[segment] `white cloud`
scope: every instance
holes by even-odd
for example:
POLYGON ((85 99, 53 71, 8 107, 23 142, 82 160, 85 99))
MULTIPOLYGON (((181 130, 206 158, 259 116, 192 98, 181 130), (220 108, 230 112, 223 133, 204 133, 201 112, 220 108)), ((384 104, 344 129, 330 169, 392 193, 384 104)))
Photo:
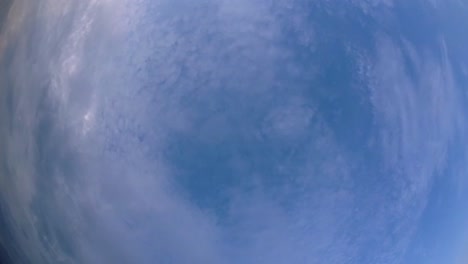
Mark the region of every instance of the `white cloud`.
MULTIPOLYGON (((386 169, 393 177, 390 181, 396 188, 395 198, 396 202, 390 209, 391 214, 400 222, 395 235, 409 240, 419 221, 421 215, 425 208, 434 178, 442 173, 447 161, 449 148, 458 138, 460 132, 465 130, 465 125, 463 119, 464 114, 459 90, 454 80, 450 62, 448 58, 445 43, 441 41, 439 51, 417 50, 409 42, 402 40, 399 44, 384 35, 378 38, 377 51, 377 59, 370 70, 370 78, 374 80, 371 84, 371 96, 375 111, 375 118, 379 129, 381 149, 385 163, 386 169)), ((402 244, 399 254, 404 253, 408 240, 402 244)))
MULTIPOLYGON (((58 223, 70 223, 63 231, 71 249, 66 250, 54 231, 45 241, 38 237, 20 239, 24 249, 38 249, 30 256, 36 259, 43 253, 48 262, 63 259, 72 263, 152 263, 157 262, 184 263, 324 263, 358 262, 368 244, 378 241, 377 252, 386 252, 372 259, 380 263, 398 263, 406 249, 416 224, 424 208, 434 175, 443 168, 449 144, 457 133, 465 130, 461 105, 444 43, 440 42, 442 56, 415 49, 409 42, 396 43, 387 37, 379 37, 375 57, 369 56, 361 63, 363 78, 370 81, 377 142, 374 149, 384 164, 383 168, 364 172, 357 170, 359 160, 342 147, 315 107, 296 98, 282 98, 282 103, 261 108, 265 115, 262 131, 273 140, 293 145, 295 140, 304 139, 297 147, 303 149, 303 160, 292 164, 282 160, 272 170, 289 176, 281 187, 271 190, 262 185, 261 178, 250 190, 233 190, 230 197, 227 220, 221 221, 214 212, 199 208, 176 183, 177 164, 171 164, 164 155, 168 140, 175 134, 200 129, 194 121, 193 108, 185 106, 187 96, 212 97, 214 87, 240 88, 234 92, 259 103, 268 96, 276 79, 274 65, 289 55, 274 45, 280 29, 266 4, 222 1, 213 21, 192 5, 179 16, 172 17, 170 11, 177 13, 166 0, 157 2, 152 15, 141 2, 131 6, 125 1, 81 1, 76 7, 56 5, 56 1, 47 1, 35 19, 44 24, 44 34, 52 37, 40 40, 35 48, 42 68, 23 68, 29 58, 24 54, 25 46, 19 46, 15 55, 16 85, 15 106, 19 132, 10 138, 8 165, 18 169, 15 179, 0 177, 2 185, 16 187, 1 193, 21 209, 12 217, 29 221, 18 225, 34 236, 43 231, 37 222, 58 223), (43 89, 31 94, 33 82, 45 76, 52 78, 53 91, 47 91, 54 108, 55 133, 63 136, 50 141, 60 158, 69 159, 71 168, 56 164, 49 174, 52 201, 44 200, 38 203, 53 205, 54 212, 46 211, 53 219, 34 219, 30 204, 32 200, 43 197, 45 190, 37 191, 35 139, 31 133, 36 127, 35 116, 43 89), (57 34, 55 24, 66 17, 73 30, 63 29, 64 35, 57 34), (377 178, 374 185, 360 186, 361 172, 377 178), (210 31, 206 34, 190 21, 192 15, 201 20, 210 31), (225 39, 234 43, 220 54, 215 51, 225 39), (223 41, 201 45, 207 35, 220 37, 223 41), (410 75, 405 67, 405 55, 414 67, 416 76, 410 75), (137 69, 153 67, 147 77, 137 69), (208 76, 198 88, 190 82, 202 79, 208 76), (178 32, 178 27, 192 29, 189 33, 178 32), (60 42, 60 48, 54 51, 49 45, 60 42), (36 75, 26 78, 25 70, 30 70, 36 75), (265 25, 258 35, 256 24, 265 25), (227 59, 221 55, 232 55, 236 51, 236 57, 227 59), (120 30, 113 29, 116 22, 120 30)), ((203 128, 212 132, 206 139, 215 141, 227 134, 228 119, 221 116, 203 128)), ((312 30, 302 34, 303 45, 315 45, 312 30)), ((373 1, 366 4, 391 6, 391 1, 373 1)), ((295 28, 301 28, 305 22, 297 18, 295 28)))

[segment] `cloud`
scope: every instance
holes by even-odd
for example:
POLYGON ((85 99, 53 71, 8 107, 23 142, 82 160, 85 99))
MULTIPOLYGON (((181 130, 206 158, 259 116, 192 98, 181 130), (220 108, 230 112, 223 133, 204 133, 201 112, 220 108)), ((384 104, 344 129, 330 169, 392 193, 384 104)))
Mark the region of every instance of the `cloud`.
POLYGON ((396 201, 388 210, 399 223, 394 230, 395 237, 401 237, 404 244, 397 255, 404 253, 412 234, 419 222, 428 201, 428 196, 436 177, 448 177, 443 173, 446 166, 449 152, 452 148, 452 144, 459 139, 460 132, 466 130, 463 118, 464 114, 459 90, 454 78, 445 43, 441 40, 438 51, 418 50, 410 43, 402 38, 397 42, 385 36, 379 36, 377 44, 377 59, 375 63, 369 64, 371 73, 371 96, 375 111, 376 120, 379 131, 380 148, 385 169, 391 176, 390 183, 396 192, 393 197, 396 201))
MULTIPOLYGON (((26 30, 19 46, 14 50, 10 79, 15 86, 12 97, 16 119, 7 134, 7 166, 16 170, 13 177, 0 176, 1 186, 12 187, 1 193, 6 202, 19 208, 11 216, 20 246, 35 262, 102 263, 323 263, 324 258, 329 263, 398 263, 403 257, 426 204, 433 180, 443 170, 449 146, 464 127, 462 107, 445 46, 442 40, 440 54, 417 50, 409 41, 396 41, 387 36, 377 36, 376 53, 362 55, 360 78, 369 85, 374 122, 369 146, 362 147, 376 157, 370 161, 343 145, 314 100, 305 100, 293 76, 311 74, 294 63, 292 52, 281 44, 281 26, 267 4, 242 1, 203 1, 199 4, 185 1, 137 2, 86 1, 61 5, 46 0, 30 21, 38 21, 34 30, 26 30), (227 160, 236 180, 247 182, 220 190, 227 198, 223 210, 198 204, 180 182, 181 170, 167 152, 179 147, 183 138, 202 145, 194 153, 201 156, 207 146, 224 147, 242 161, 227 160), (277 75, 288 65, 296 70, 284 80, 277 75), (37 43, 28 54, 27 42, 37 43), (35 29, 48 38, 34 36, 35 29), (38 82, 43 84, 40 89, 33 89, 38 82), (61 21, 66 27, 55 27, 61 21)), ((302 45, 316 50, 315 31, 298 33, 302 45)), ((293 29, 304 28, 306 18, 295 18, 293 29)))
MULTIPOLYGON (((288 217, 279 202, 257 193, 250 194, 238 193, 238 201, 251 200, 251 206, 235 203, 230 206, 232 217, 239 219, 241 225, 230 228, 219 225, 216 215, 201 209, 186 197, 175 183, 176 168, 162 156, 168 137, 175 132, 193 130, 193 113, 182 105, 184 93, 194 88, 183 90, 184 80, 200 80, 191 75, 181 76, 178 59, 183 59, 198 71, 218 72, 208 60, 197 60, 208 57, 209 47, 196 47, 200 53, 192 55, 188 45, 176 44, 182 40, 190 40, 201 43, 201 32, 188 37, 161 35, 160 42, 161 59, 155 46, 140 37, 148 37, 152 33, 163 34, 165 24, 127 41, 124 34, 106 34, 110 22, 99 19, 98 4, 93 2, 62 6, 43 1, 43 9, 39 9, 29 22, 36 20, 38 25, 31 31, 24 31, 24 35, 36 44, 29 58, 24 46, 17 47, 13 56, 15 60, 14 75, 10 76, 15 86, 14 104, 24 127, 23 134, 14 134, 21 140, 12 140, 8 149, 9 167, 30 169, 4 185, 28 187, 32 190, 14 189, 4 197, 9 205, 21 201, 21 213, 11 215, 14 222, 26 215, 32 222, 27 224, 17 222, 15 232, 23 250, 31 253, 29 257, 35 261, 49 263, 55 261, 97 263, 107 262, 150 263, 155 261, 178 263, 232 263, 236 253, 246 252, 245 261, 252 261, 257 253, 264 254, 266 259, 280 263, 285 262, 290 254, 299 251, 292 246, 300 245, 302 253, 297 259, 306 258, 307 241, 294 241, 307 223, 295 217, 288 217), (247 248, 238 249, 227 240, 246 227, 256 224, 266 226, 264 234, 252 228, 241 240, 252 241, 247 248), (38 63, 29 71, 37 74, 27 78, 21 75, 25 70, 25 62, 33 59, 38 63), (137 78, 137 67, 155 67, 149 72, 156 75, 137 78), (29 93, 37 80, 43 81, 45 85, 34 94, 29 93), (18 157, 12 152, 35 147, 27 156, 18 157), (155 85, 176 85, 182 81, 182 85, 172 92, 155 85), (268 248, 280 249, 287 246, 287 251, 275 257, 268 248), (293 228, 294 232, 289 241, 281 241, 289 232, 287 228, 293 228), (62 29, 52 26, 59 22, 65 23, 70 27, 62 29), (31 37, 36 30, 49 38, 31 37), (34 238, 29 240, 19 229, 23 229, 34 238), (144 47, 136 52, 132 41, 144 47), (270 215, 270 219, 262 224, 263 214, 270 215), (145 65, 147 59, 155 59, 151 65, 145 65), (170 55, 171 48, 180 53, 170 55), (120 58, 113 58, 118 53, 123 54, 120 58), (64 30, 62 35, 54 30, 64 30), (154 85, 140 90, 144 85, 154 85), (60 48, 52 49, 58 43, 60 48)), ((240 53, 226 62, 229 67, 210 80, 212 87, 216 81, 232 81, 231 72, 244 84, 230 86, 257 85, 263 95, 274 71, 266 69, 260 70, 263 62, 270 62, 276 51, 261 49, 273 36, 274 29, 266 28, 261 38, 242 38, 237 49, 240 53), (252 46, 257 52, 255 64, 249 63, 252 46), (261 80, 252 84, 248 80, 261 80)), ((306 127, 311 115, 305 106, 293 104, 271 113, 272 128, 281 136, 306 127)), ((161 18, 162 23, 179 23, 183 18, 161 18)), ((335 215, 340 211, 327 212, 327 206, 316 204, 324 214, 335 215)), ((243 96, 252 96, 247 86, 238 92, 243 96)), ((295 214, 305 214, 306 207, 300 206, 295 214)), ((324 226, 327 220, 317 220, 317 225, 324 226)), ((234 36, 242 36, 243 32, 229 32, 234 36)), ((342 200, 330 200, 330 207, 342 200)), ((201 91, 207 95, 214 90, 201 91)), ((251 25, 247 20, 245 30, 251 25)), ((228 55, 236 50, 226 50, 228 55)), ((298 239, 308 239, 305 234, 298 239)), ((256 18, 257 11, 249 18, 256 18)), ((325 233, 321 239, 329 239, 325 233)), ((239 14, 234 12, 233 19, 239 14)))

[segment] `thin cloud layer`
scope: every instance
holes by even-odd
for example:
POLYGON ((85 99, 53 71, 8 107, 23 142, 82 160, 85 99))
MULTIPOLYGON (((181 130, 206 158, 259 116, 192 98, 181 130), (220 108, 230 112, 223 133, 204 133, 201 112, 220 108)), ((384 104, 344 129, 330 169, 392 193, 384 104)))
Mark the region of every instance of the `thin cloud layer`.
MULTIPOLYGON (((420 49, 412 41, 382 33, 372 34, 371 47, 359 47, 360 40, 341 41, 341 37, 330 34, 300 8, 303 2, 200 1, 85 1, 59 4, 50 0, 27 6, 17 0, 0 38, 1 124, 0 178, 1 202, 7 205, 8 225, 18 246, 29 261, 36 263, 273 263, 402 263, 417 231, 436 180, 443 176, 454 144, 465 141, 464 103, 445 40, 439 39, 437 51, 420 49), (331 50, 351 61, 348 66, 322 54, 331 50), (20 11, 30 15, 17 18, 12 15, 20 11)), ((394 7, 393 1, 366 1, 361 7, 364 15, 376 6, 394 7)))

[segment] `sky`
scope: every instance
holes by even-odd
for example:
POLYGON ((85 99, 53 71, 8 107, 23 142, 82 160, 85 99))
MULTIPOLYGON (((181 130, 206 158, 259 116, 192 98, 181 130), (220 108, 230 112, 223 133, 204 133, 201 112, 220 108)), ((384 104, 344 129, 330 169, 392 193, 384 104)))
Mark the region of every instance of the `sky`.
POLYGON ((464 209, 468 189, 466 144, 468 55, 462 30, 468 6, 460 0, 443 5, 438 1, 310 1, 296 0, 268 1, 186 0, 130 1, 90 0, 70 2, 14 0, 6 15, 0 16, 0 215, 0 256, 5 263, 246 263, 442 263, 467 264, 468 215, 464 209))

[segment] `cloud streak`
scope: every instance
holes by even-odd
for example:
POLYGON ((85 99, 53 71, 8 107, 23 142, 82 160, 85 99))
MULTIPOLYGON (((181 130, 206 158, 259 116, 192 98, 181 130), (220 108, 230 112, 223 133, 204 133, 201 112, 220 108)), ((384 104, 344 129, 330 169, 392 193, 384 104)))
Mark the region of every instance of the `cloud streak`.
MULTIPOLYGON (((12 57, 8 62, 3 55, 0 60, 12 68, 0 72, 11 83, 2 83, 3 99, 1 136, 6 149, 1 153, 5 172, 0 178, 2 200, 9 205, 10 224, 19 246, 34 263, 273 263, 401 263, 426 205, 433 181, 444 169, 450 147, 465 129, 464 112, 445 43, 441 39, 438 52, 419 50, 409 41, 384 35, 375 36, 375 53, 349 48, 347 54, 361 69, 352 73, 368 93, 372 122, 366 145, 358 151, 344 144, 329 117, 337 118, 339 124, 350 122, 325 112, 343 109, 324 109, 319 103, 320 98, 307 94, 316 84, 309 81, 327 74, 321 67, 314 71, 298 62, 294 49, 286 42, 297 37, 299 50, 315 59, 319 49, 324 47, 307 16, 295 9, 291 18, 278 10, 289 5, 284 1, 272 6, 265 1, 200 1, 84 1, 59 5, 54 1, 43 0, 40 7, 21 8, 32 14, 15 30, 17 22, 10 18, 2 51, 12 57), (201 196, 221 203, 199 203, 193 196, 201 196), (203 186, 198 193, 184 185, 184 180, 193 186, 203 186), (293 36, 285 34, 285 28, 294 32, 293 36), (214 150, 216 159, 208 159, 214 150)), ((334 96, 331 84, 325 91, 334 96)), ((386 6, 392 1, 376 1, 386 6)), ((365 128, 344 127, 350 130, 365 128)))

